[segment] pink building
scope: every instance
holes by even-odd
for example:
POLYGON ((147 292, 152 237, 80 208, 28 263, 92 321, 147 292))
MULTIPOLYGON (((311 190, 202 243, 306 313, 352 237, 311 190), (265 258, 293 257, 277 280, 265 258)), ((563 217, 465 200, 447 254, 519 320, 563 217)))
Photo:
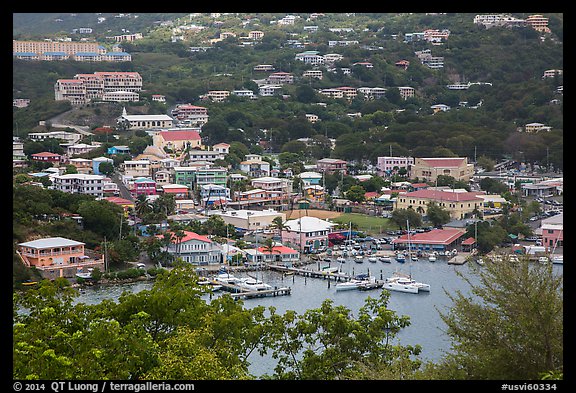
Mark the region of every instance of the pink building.
POLYGON ((546 247, 547 252, 552 252, 555 248, 559 247, 563 247, 563 223, 543 223, 541 227, 542 235, 542 245, 546 247))
POLYGON ((319 172, 333 173, 336 172, 342 172, 346 175, 346 168, 347 162, 343 160, 330 158, 324 158, 317 161, 317 168, 319 172))
POLYGON ((44 278, 53 279, 60 277, 73 277, 80 272, 86 272, 92 268, 99 268, 103 273, 104 269, 104 260, 103 256, 91 257, 85 255, 85 243, 80 242, 60 237, 52 237, 50 238, 44 238, 18 244, 18 254, 24 264, 28 267, 34 266, 41 273, 44 278))
POLYGON ((157 195, 156 187, 156 183, 154 180, 147 178, 136 178, 133 184, 133 187, 131 191, 133 196, 136 198, 140 195, 157 195))
POLYGON ((315 217, 306 216, 297 219, 285 221, 288 228, 282 231, 282 243, 288 244, 304 253, 308 253, 321 247, 328 246, 328 235, 335 224, 315 217))

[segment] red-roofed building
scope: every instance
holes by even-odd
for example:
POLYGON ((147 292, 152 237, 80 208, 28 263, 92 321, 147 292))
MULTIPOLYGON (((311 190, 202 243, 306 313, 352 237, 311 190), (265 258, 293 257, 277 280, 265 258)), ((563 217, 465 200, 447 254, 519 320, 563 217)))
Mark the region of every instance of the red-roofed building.
POLYGON ((183 130, 164 130, 159 132, 153 136, 153 145, 163 150, 168 149, 172 151, 183 151, 186 147, 190 147, 192 149, 202 149, 203 147, 200 135, 198 131, 190 129, 185 129, 183 130))
POLYGON ((112 203, 116 204, 120 206, 124 209, 125 216, 127 216, 127 212, 131 209, 135 209, 135 203, 132 201, 124 198, 118 197, 105 197, 104 199, 112 203))
POLYGON ((443 175, 452 177, 457 181, 469 181, 472 177, 474 173, 474 164, 468 164, 467 157, 448 157, 446 158, 415 158, 415 162, 411 169, 410 176, 413 179, 418 179, 430 183, 436 182, 438 176, 443 175))
POLYGON ((300 257, 299 251, 283 245, 275 245, 272 250, 272 252, 265 247, 260 247, 256 249, 252 249, 246 250, 246 255, 249 263, 265 262, 266 263, 283 263, 293 263, 299 261, 300 257))
POLYGON ((483 199, 479 197, 473 192, 460 192, 449 190, 420 189, 416 191, 401 193, 397 196, 394 209, 405 209, 412 208, 418 213, 425 215, 429 204, 433 203, 449 212, 452 219, 463 219, 471 216, 476 208, 479 212, 483 212, 483 199))
POLYGON ((31 155, 32 160, 34 161, 47 163, 51 163, 55 165, 57 165, 63 162, 63 156, 60 155, 55 153, 47 152, 42 152, 38 153, 35 153, 31 155))
POLYGON ((370 201, 380 196, 378 192, 366 192, 364 195, 366 201, 370 201))
POLYGON ((174 195, 175 199, 188 199, 189 197, 189 187, 185 185, 177 184, 166 184, 162 186, 163 193, 166 194, 174 195))
POLYGON ((171 242, 167 247, 163 247, 161 251, 166 251, 172 255, 175 259, 179 258, 186 262, 196 265, 213 265, 223 263, 223 249, 218 243, 214 242, 207 237, 190 231, 182 231, 184 237, 178 238, 175 232, 168 231, 163 234, 155 236, 161 240, 166 236, 171 237, 171 242))
POLYGON ((420 250, 423 251, 442 251, 454 249, 460 245, 461 238, 466 232, 465 230, 456 228, 447 228, 445 229, 435 229, 428 232, 418 233, 408 235, 408 234, 403 235, 391 242, 393 249, 408 249, 408 245, 410 244, 410 249, 414 251, 420 250))

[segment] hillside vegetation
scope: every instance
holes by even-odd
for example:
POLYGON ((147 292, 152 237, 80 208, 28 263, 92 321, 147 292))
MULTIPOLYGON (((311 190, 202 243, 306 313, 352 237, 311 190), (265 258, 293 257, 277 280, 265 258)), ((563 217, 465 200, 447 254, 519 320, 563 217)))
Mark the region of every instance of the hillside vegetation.
MULTIPOLYGON (((19 38, 64 35, 72 25, 94 27, 94 37, 110 46, 109 36, 122 33, 120 26, 127 31, 143 33, 144 39, 122 44, 123 49, 133 55, 133 61, 128 63, 30 62, 14 60, 13 96, 32 98, 31 107, 14 112, 14 129, 24 136, 44 117, 67 109, 53 99, 53 85, 57 79, 98 71, 137 71, 143 76, 144 87, 138 107, 146 106, 151 94, 164 94, 169 106, 149 105, 149 113, 165 113, 171 105, 187 102, 207 107, 210 120, 202 129, 206 144, 237 141, 249 146, 264 145, 269 151, 280 152, 295 147, 287 144, 299 138, 336 138, 336 147, 331 154, 342 159, 375 162, 376 157, 385 154, 423 156, 467 156, 472 160, 484 156, 496 161, 508 157, 533 163, 547 163, 562 170, 563 140, 563 100, 557 89, 562 83, 562 77, 542 79, 545 69, 563 69, 563 14, 547 14, 552 34, 542 34, 528 27, 487 29, 473 24, 474 14, 325 14, 311 21, 310 14, 295 14, 295 25, 281 26, 277 23, 285 14, 257 14, 184 15, 162 14, 129 15, 121 18, 106 13, 106 23, 96 24, 96 14, 50 15, 64 30, 48 32, 32 26, 25 35, 21 26, 29 23, 32 16, 14 15, 14 35, 19 38), (262 97, 253 101, 233 97, 223 104, 199 99, 210 90, 258 89, 255 80, 269 76, 252 70, 257 64, 272 64, 277 72, 289 72, 295 76, 295 84, 283 86, 284 97, 262 97), (302 78, 302 72, 313 67, 295 59, 295 54, 312 49, 321 54, 338 53, 344 56, 332 72, 324 70, 322 80, 302 78), (369 101, 359 98, 351 102, 327 98, 317 92, 321 89, 342 86, 387 88, 386 98, 369 101), (440 46, 421 41, 407 43, 402 40, 405 35, 427 29, 449 29, 451 34, 440 46), (431 69, 420 63, 414 52, 425 49, 444 58, 444 68, 431 69), (534 121, 553 127, 551 132, 532 135, 518 132, 518 128, 534 121), (262 30, 265 34, 262 40, 250 46, 241 45, 241 37, 251 30, 262 30), (183 41, 171 42, 176 26, 203 26, 193 33, 182 29, 183 41), (445 85, 457 82, 480 82, 492 85, 473 85, 467 90, 448 90, 445 85), (395 87, 410 86, 416 88, 416 97, 401 100, 395 87), (440 103, 451 106, 450 112, 433 114, 429 106, 440 103), (235 36, 210 44, 207 40, 219 37, 221 32, 232 32, 235 36), (328 46, 334 40, 359 42, 348 46, 328 46), (320 121, 313 125, 304 118, 309 113, 319 115, 320 121), (402 58, 411 62, 406 71, 394 64, 402 58), (210 46, 206 52, 190 52, 190 46, 210 46), (371 62, 374 68, 358 67, 357 62, 371 62), (305 31, 304 26, 318 26, 317 32, 305 31), (348 76, 341 72, 341 68, 351 68, 348 76), (350 118, 349 113, 360 113, 362 117, 350 118), (349 29, 335 32, 334 28, 349 29)), ((120 115, 122 108, 112 106, 111 118, 120 115)), ((519 19, 530 14, 511 14, 519 19)), ((135 113, 135 107, 128 106, 129 113, 135 113)))

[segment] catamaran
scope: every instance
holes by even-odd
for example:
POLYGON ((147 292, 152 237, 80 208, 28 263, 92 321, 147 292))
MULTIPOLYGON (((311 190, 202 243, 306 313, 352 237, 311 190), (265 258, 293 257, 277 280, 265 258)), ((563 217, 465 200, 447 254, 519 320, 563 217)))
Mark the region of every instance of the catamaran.
MULTIPOLYGON (((390 277, 388 277, 383 285, 383 288, 393 291, 397 291, 411 293, 418 293, 421 291, 430 292, 430 285, 428 284, 415 281, 412 277, 411 270, 412 265, 410 261, 409 268, 411 273, 407 275, 407 274, 396 272, 390 277)), ((408 240, 408 254, 411 255, 411 245, 409 225, 407 220, 408 240)))

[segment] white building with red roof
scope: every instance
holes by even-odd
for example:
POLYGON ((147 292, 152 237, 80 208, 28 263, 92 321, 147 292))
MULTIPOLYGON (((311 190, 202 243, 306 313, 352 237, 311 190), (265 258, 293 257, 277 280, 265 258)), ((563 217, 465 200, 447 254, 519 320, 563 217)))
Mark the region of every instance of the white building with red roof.
POLYGON ((472 215, 475 209, 479 212, 483 212, 484 199, 480 197, 474 192, 455 192, 451 190, 423 189, 410 192, 401 192, 397 197, 394 205, 394 209, 406 209, 410 208, 423 215, 426 215, 429 204, 433 203, 449 212, 452 219, 461 219, 466 218, 472 215))
POLYGON ((223 249, 221 245, 213 241, 207 237, 190 231, 182 231, 183 237, 177 237, 175 232, 166 231, 164 234, 156 235, 158 239, 162 239, 166 236, 170 237, 171 241, 167 247, 163 247, 162 250, 168 252, 175 258, 179 258, 186 262, 196 265, 211 265, 223 263, 223 249))
POLYGON ((245 249, 244 251, 249 263, 255 263, 260 262, 276 264, 290 264, 300 260, 300 252, 294 249, 283 245, 276 244, 271 250, 266 247, 260 247, 253 249, 245 249))
POLYGON ((438 176, 443 175, 452 177, 457 181, 468 181, 474 176, 474 165, 468 163, 467 157, 441 157, 439 158, 416 158, 410 172, 410 178, 431 183, 436 182, 438 176))

